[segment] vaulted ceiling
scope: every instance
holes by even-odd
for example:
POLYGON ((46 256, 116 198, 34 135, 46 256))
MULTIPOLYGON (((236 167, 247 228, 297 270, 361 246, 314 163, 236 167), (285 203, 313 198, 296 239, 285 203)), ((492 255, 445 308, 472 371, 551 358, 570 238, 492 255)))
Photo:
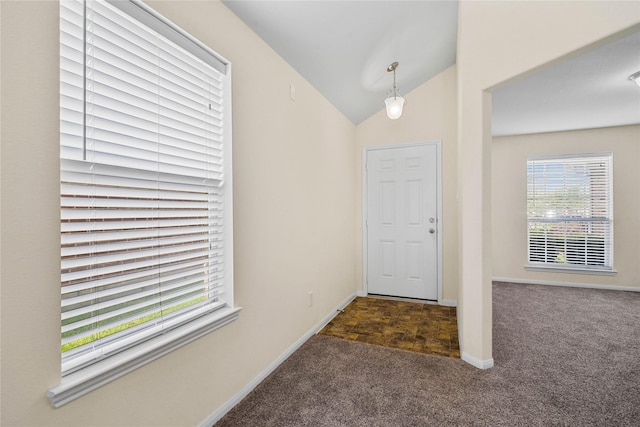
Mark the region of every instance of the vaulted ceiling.
POLYGON ((345 115, 354 123, 359 123, 384 107, 384 99, 392 84, 392 75, 385 70, 394 61, 399 62, 397 73, 398 86, 402 94, 407 93, 455 63, 457 34, 457 1, 264 1, 224 0, 223 2, 345 115))
MULTIPOLYGON (((361 0, 341 1, 319 0, 313 1, 223 0, 223 2, 347 117, 356 125, 383 108, 383 101, 392 83, 392 75, 385 70, 393 61, 398 61, 397 78, 399 88, 404 95, 455 63, 457 35, 457 1, 429 1, 361 0)), ((640 70, 640 31, 566 60, 495 90, 493 101, 493 134, 501 135, 613 126, 640 123, 640 88, 628 80, 628 75, 640 70)))

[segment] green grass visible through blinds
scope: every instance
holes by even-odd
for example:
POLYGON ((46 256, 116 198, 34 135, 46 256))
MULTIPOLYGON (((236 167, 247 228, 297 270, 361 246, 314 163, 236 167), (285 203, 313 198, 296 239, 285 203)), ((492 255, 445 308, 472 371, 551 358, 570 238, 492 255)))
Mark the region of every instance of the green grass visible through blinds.
POLYGON ((62 344, 61 349, 62 353, 111 335, 127 329, 144 323, 187 307, 205 300, 205 296, 196 298, 166 309, 160 310, 156 312, 122 324, 97 332, 97 333, 62 344))

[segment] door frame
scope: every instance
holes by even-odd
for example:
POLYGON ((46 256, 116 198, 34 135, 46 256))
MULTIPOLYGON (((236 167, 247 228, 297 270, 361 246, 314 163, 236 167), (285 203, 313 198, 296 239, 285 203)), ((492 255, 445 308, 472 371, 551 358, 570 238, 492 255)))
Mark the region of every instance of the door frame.
POLYGON ((437 236, 437 302, 442 305, 442 245, 443 229, 442 225, 443 221, 442 214, 442 165, 441 150, 442 140, 433 140, 421 142, 372 146, 363 147, 361 160, 362 164, 362 291, 364 296, 368 295, 368 227, 367 223, 368 213, 368 204, 367 196, 368 192, 367 167, 367 162, 368 152, 376 150, 381 150, 427 146, 436 146, 436 202, 437 206, 436 210, 437 214, 436 230, 437 236))

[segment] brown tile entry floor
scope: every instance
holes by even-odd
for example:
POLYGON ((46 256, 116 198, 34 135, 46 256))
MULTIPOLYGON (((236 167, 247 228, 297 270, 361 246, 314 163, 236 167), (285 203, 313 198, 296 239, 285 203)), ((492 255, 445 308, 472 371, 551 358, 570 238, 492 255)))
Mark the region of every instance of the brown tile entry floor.
POLYGON ((357 297, 350 304, 319 332, 320 334, 389 347, 424 353, 460 358, 457 325, 456 308, 429 304, 369 297, 357 297))

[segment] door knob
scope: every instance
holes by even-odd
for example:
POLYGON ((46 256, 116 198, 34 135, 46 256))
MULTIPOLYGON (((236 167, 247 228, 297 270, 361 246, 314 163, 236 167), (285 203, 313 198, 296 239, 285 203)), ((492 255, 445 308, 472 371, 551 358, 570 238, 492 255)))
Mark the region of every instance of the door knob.
POLYGON ((434 232, 435 234, 435 229, 431 228, 430 230, 429 228, 429 233, 433 234, 434 232))

